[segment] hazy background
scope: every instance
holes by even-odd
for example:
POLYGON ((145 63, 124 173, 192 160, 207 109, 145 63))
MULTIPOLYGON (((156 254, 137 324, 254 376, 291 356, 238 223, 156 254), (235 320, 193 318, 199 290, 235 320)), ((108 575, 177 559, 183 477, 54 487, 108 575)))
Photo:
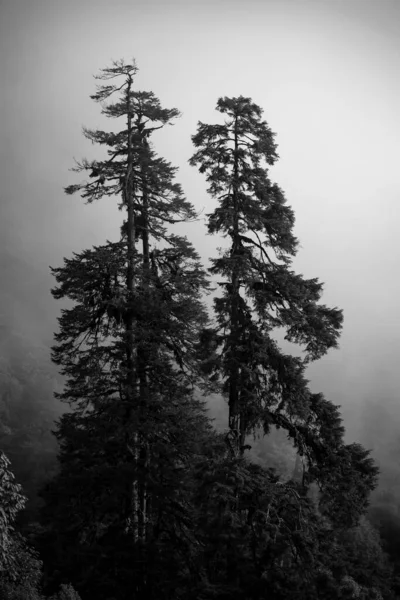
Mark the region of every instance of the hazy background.
MULTIPOLYGON (((74 159, 98 157, 98 150, 83 138, 80 127, 106 127, 98 107, 88 96, 95 91, 93 76, 115 59, 135 57, 140 70, 136 81, 139 88, 154 91, 165 107, 178 107, 184 116, 155 138, 157 151, 180 168, 179 177, 188 198, 205 214, 214 208, 214 202, 207 196, 205 179, 186 163, 193 152, 190 136, 195 133, 197 121, 213 122, 219 118, 214 110, 218 96, 248 95, 265 110, 264 116, 276 134, 281 160, 271 171, 271 177, 283 188, 297 218, 295 232, 302 246, 293 267, 308 277, 319 277, 325 284, 324 303, 344 308, 345 324, 340 348, 309 369, 312 387, 343 407, 349 437, 360 437, 371 447, 396 439, 400 416, 398 405, 400 332, 398 265, 400 261, 398 234, 400 183, 400 2, 393 0, 249 0, 245 1, 95 0, 0 0, 0 223, 1 311, 4 318, 33 339, 51 340, 60 306, 50 297, 49 287, 54 285, 47 266, 60 266, 63 257, 117 236, 121 218, 112 199, 87 207, 79 197, 63 195, 63 187, 82 178, 68 171, 74 159)), ((208 237, 202 220, 185 228, 205 262, 214 254, 218 239, 208 237)))

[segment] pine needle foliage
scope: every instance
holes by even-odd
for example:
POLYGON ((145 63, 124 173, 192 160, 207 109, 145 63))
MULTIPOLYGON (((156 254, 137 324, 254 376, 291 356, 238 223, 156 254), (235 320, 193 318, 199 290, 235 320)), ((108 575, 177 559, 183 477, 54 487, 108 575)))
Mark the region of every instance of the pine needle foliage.
MULTIPOLYGON (((58 477, 45 489, 46 507, 43 512, 47 533, 49 572, 57 570, 72 581, 81 595, 105 599, 116 594, 115 585, 119 581, 118 598, 168 597, 166 585, 162 596, 156 583, 169 575, 179 579, 180 554, 172 550, 189 536, 190 508, 185 492, 189 466, 197 454, 197 445, 208 427, 202 402, 194 400, 194 390, 199 377, 196 359, 198 332, 208 322, 201 295, 208 289, 206 274, 193 247, 187 239, 171 232, 171 224, 192 219, 197 216, 175 179, 176 169, 155 153, 151 139, 154 131, 171 123, 179 114, 176 109, 164 109, 153 93, 134 90, 137 66, 119 61, 101 72, 99 79, 103 81, 92 98, 102 105, 102 113, 123 127, 116 132, 84 130, 84 135, 94 143, 105 147, 108 159, 94 161, 82 160, 73 170, 90 174, 86 181, 66 188, 67 195, 79 192, 88 204, 106 196, 120 198, 119 208, 124 214, 120 240, 86 250, 64 261, 64 267, 51 269, 58 284, 52 291, 54 298, 73 300, 73 307, 62 311, 51 357, 66 378, 65 389, 57 396, 71 408, 60 420, 55 433, 60 445, 58 477)), ((60 582, 54 578, 48 582, 52 591, 60 582)))
POLYGON ((290 268, 299 244, 292 231, 295 222, 293 210, 287 206, 283 191, 269 179, 267 166, 273 165, 278 158, 274 136, 267 123, 262 120, 262 110, 248 98, 219 98, 216 109, 227 117, 223 125, 208 125, 200 122, 192 141, 197 150, 189 162, 207 176, 209 194, 218 200, 218 207, 209 215, 208 228, 210 234, 219 234, 230 239, 229 247, 212 261, 211 273, 221 276, 222 296, 215 299, 215 310, 218 326, 214 340, 221 349, 213 367, 223 377, 223 390, 229 399, 230 429, 243 436, 263 421, 266 427, 283 413, 291 420, 308 417, 310 400, 303 373, 305 364, 324 355, 328 349, 336 347, 342 323, 342 311, 319 304, 323 285, 316 279, 305 279, 290 268), (271 334, 275 328, 285 328, 287 340, 305 346, 305 360, 285 355, 278 347, 271 334))
POLYGON ((378 472, 367 452, 359 445, 344 446, 343 429, 339 409, 320 394, 311 394, 305 374, 307 365, 325 355, 328 350, 337 347, 343 320, 342 311, 320 303, 323 287, 317 278, 307 279, 293 271, 292 262, 297 253, 298 242, 293 232, 295 217, 280 187, 269 179, 269 169, 278 159, 275 135, 262 117, 263 111, 249 98, 241 96, 234 98, 219 98, 216 109, 225 117, 224 123, 212 125, 199 122, 197 132, 192 138, 196 150, 189 163, 207 176, 208 192, 217 202, 217 207, 208 217, 208 232, 226 237, 229 244, 212 262, 211 273, 219 278, 221 294, 214 302, 216 326, 204 330, 202 337, 203 348, 201 357, 204 371, 212 380, 220 382, 222 391, 229 401, 229 432, 227 439, 234 456, 243 456, 246 445, 246 436, 261 426, 267 434, 272 426, 285 429, 300 455, 305 457, 304 487, 317 480, 321 486, 324 510, 334 519, 357 520, 366 508, 368 495, 375 486, 378 472), (300 345, 304 356, 298 357, 283 352, 273 336, 278 329, 285 331, 285 340, 300 345))

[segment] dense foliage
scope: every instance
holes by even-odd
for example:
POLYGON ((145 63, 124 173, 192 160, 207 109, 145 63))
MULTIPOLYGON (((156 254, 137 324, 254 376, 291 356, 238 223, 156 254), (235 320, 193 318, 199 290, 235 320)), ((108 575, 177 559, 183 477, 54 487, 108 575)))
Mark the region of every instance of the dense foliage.
MULTIPOLYGON (((74 254, 52 270, 57 284, 51 292, 56 300, 68 300, 68 307, 62 309, 51 357, 66 382, 55 398, 68 406, 54 426, 58 450, 57 470, 49 458, 47 483, 43 474, 32 485, 35 503, 30 516, 30 543, 14 527, 25 500, 4 453, 0 453, 0 597, 9 600, 72 600, 185 599, 284 600, 395 599, 395 581, 377 532, 366 518, 371 491, 376 487, 378 470, 368 451, 358 443, 346 444, 339 409, 321 394, 311 393, 306 376, 307 365, 338 345, 343 312, 321 304, 322 283, 295 273, 290 265, 299 245, 293 233, 295 213, 286 203, 283 191, 270 180, 268 169, 278 158, 274 135, 250 98, 220 98, 216 109, 227 118, 222 125, 199 124, 193 140, 196 151, 191 160, 207 178, 217 206, 208 217, 208 232, 226 237, 229 245, 212 262, 211 273, 219 279, 213 315, 208 315, 203 302, 209 290, 208 277, 190 240, 173 232, 173 224, 197 218, 195 210, 176 181, 176 168, 155 153, 152 132, 173 123, 179 111, 163 108, 153 93, 136 90, 137 65, 119 61, 101 72, 96 93, 92 97, 119 128, 112 132, 84 129, 84 136, 107 151, 104 160, 81 160, 73 170, 87 174, 86 181, 66 187, 66 194, 79 193, 90 204, 103 197, 117 198, 123 216, 119 239, 74 254), (206 401, 216 397, 228 399, 228 420, 220 418, 215 429, 206 412, 206 401), (302 358, 283 352, 273 335, 282 328, 288 341, 302 346, 302 358), (40 511, 36 490, 40 484, 43 505, 40 511)), ((0 443, 15 463, 20 480, 29 481, 15 451, 19 443, 16 413, 2 424, 0 443)), ((5 381, 1 407, 9 406, 10 382, 5 381)), ((26 448, 37 445, 25 431, 26 448)))
POLYGON ((337 407, 322 396, 310 392, 304 374, 307 363, 320 357, 336 345, 342 322, 342 311, 318 304, 323 286, 315 279, 306 280, 290 269, 292 257, 296 255, 297 241, 293 234, 294 215, 279 187, 270 181, 267 167, 277 159, 274 135, 262 117, 262 110, 248 98, 221 98, 217 105, 218 111, 227 117, 223 125, 207 125, 199 122, 197 134, 192 138, 197 150, 191 160, 208 177, 210 195, 218 199, 218 207, 209 216, 208 229, 211 234, 219 233, 230 238, 230 245, 213 261, 211 272, 221 277, 222 296, 215 299, 216 329, 204 331, 205 359, 204 369, 213 377, 220 376, 223 389, 229 400, 229 425, 236 452, 244 453, 246 434, 261 424, 267 434, 272 424, 285 429, 301 456, 305 456, 308 469, 304 474, 303 483, 319 482, 322 492, 321 503, 332 519, 352 525, 364 511, 369 493, 375 486, 377 472, 367 452, 357 445, 344 446, 343 441, 344 430, 337 407), (285 339, 305 346, 305 359, 284 354, 271 335, 276 328, 285 328, 285 339), (213 354, 208 352, 212 344, 213 354))
MULTIPOLYGON (((170 232, 166 224, 193 218, 196 214, 174 179, 175 168, 155 154, 151 141, 152 132, 170 122, 179 112, 162 108, 153 94, 132 89, 136 66, 119 63, 101 73, 103 81, 121 77, 123 85, 100 85, 94 99, 103 103, 114 94, 121 95, 111 104, 103 105, 103 113, 115 119, 125 117, 125 127, 116 133, 84 131, 91 140, 107 146, 110 158, 106 161, 82 162, 77 170, 89 170, 93 180, 67 189, 68 194, 79 190, 89 203, 103 196, 121 194, 126 218, 122 224, 120 241, 82 252, 53 272, 59 285, 52 291, 55 298, 68 298, 74 301, 73 308, 63 310, 52 358, 66 377, 65 389, 58 397, 69 404, 72 410, 61 418, 55 434, 60 444, 60 473, 43 493, 46 503, 42 518, 47 530, 42 539, 47 568, 68 574, 82 594, 96 594, 99 599, 116 593, 121 598, 134 596, 160 597, 157 580, 164 581, 164 595, 168 596, 166 580, 171 572, 180 573, 176 547, 185 548, 191 516, 186 493, 188 472, 199 451, 198 445, 208 429, 202 405, 192 394, 198 378, 196 360, 197 329, 208 321, 200 299, 207 287, 205 274, 189 241, 170 232)), ((60 583, 50 575, 48 586, 60 583)))
MULTIPOLYGON (((0 510, 0 597, 4 600, 45 600, 41 593, 40 586, 42 564, 38 557, 37 552, 30 547, 24 537, 16 531, 15 524, 18 514, 25 506, 26 499, 22 492, 21 486, 15 482, 14 475, 10 468, 10 462, 3 452, 0 452, 0 497, 1 501, 0 510)), ((61 585, 60 592, 48 600, 81 600, 71 585, 61 585)))

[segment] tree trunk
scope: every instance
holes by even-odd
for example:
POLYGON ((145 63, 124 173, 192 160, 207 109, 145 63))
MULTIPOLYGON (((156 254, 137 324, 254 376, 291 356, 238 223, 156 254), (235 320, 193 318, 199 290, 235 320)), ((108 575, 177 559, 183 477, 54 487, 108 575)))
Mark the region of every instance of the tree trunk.
MULTIPOLYGON (((144 305, 148 306, 151 302, 149 295, 150 285, 150 267, 149 234, 149 217, 148 213, 149 203, 147 183, 147 175, 145 166, 142 164, 141 168, 142 190, 142 238, 143 260, 143 278, 142 283, 144 299, 144 305)), ((147 471, 149 459, 149 445, 146 439, 142 439, 140 452, 141 456, 141 474, 140 497, 140 513, 141 517, 140 528, 140 534, 143 541, 145 540, 148 529, 147 525, 148 517, 147 511, 148 507, 147 502, 147 471)), ((142 339, 138 346, 138 371, 140 383, 140 423, 144 422, 148 408, 148 401, 149 397, 147 367, 148 359, 146 345, 142 339)), ((146 150, 150 149, 147 140, 144 136, 141 141, 146 150)))
POLYGON ((138 542, 138 520, 139 510, 137 472, 138 460, 138 437, 135 431, 131 437, 131 415, 135 408, 136 398, 135 349, 134 323, 131 308, 134 292, 135 258, 136 251, 135 242, 136 235, 134 198, 135 194, 133 174, 132 129, 132 122, 130 102, 130 97, 133 78, 129 75, 126 97, 127 107, 127 127, 128 139, 127 170, 125 179, 124 202, 127 208, 127 236, 128 254, 127 283, 127 300, 128 304, 125 317, 126 337, 127 383, 127 404, 126 441, 128 450, 132 457, 135 472, 134 479, 128 490, 126 512, 127 529, 132 532, 134 542, 138 542))
POLYGON ((232 248, 233 267, 231 283, 232 304, 231 313, 230 348, 231 359, 229 378, 230 376, 229 395, 229 427, 233 435, 236 456, 240 453, 240 433, 239 390, 239 368, 236 353, 236 349, 239 345, 239 317, 238 313, 239 307, 239 280, 237 262, 238 252, 240 243, 239 236, 239 217, 238 178, 239 173, 238 156, 238 147, 237 116, 235 120, 234 143, 234 166, 233 189, 233 215, 232 248))
MULTIPOLYGON (((137 355, 140 402, 139 407, 140 448, 139 453, 139 481, 138 494, 139 512, 138 533, 142 548, 140 568, 140 574, 144 590, 147 585, 147 562, 145 554, 145 543, 148 537, 150 524, 149 519, 149 508, 147 482, 150 453, 147 430, 144 434, 143 428, 146 428, 146 419, 148 412, 149 393, 147 367, 149 358, 146 342, 143 338, 146 332, 141 331, 141 339, 138 340, 137 355)), ((151 304, 150 293, 150 261, 149 228, 147 176, 146 169, 142 163, 141 170, 142 196, 141 225, 142 246, 143 256, 142 260, 143 272, 141 284, 142 290, 144 311, 151 304)), ((145 137, 142 137, 142 145, 148 150, 148 143, 145 137)))

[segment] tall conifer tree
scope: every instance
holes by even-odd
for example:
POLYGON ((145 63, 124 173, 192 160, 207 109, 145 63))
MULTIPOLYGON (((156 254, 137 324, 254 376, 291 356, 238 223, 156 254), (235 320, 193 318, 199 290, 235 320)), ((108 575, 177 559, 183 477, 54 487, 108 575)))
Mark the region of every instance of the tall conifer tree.
MULTIPOLYGON (((205 573, 200 598, 327 598, 340 597, 348 582, 341 571, 331 566, 326 551, 327 547, 337 548, 341 531, 356 524, 366 509, 370 492, 376 486, 377 470, 368 452, 358 444, 344 445, 344 432, 338 408, 319 394, 310 393, 305 375, 306 365, 337 346, 342 320, 342 311, 319 304, 323 285, 316 279, 305 279, 290 267, 299 245, 293 233, 294 213, 287 205, 282 190, 268 178, 268 169, 278 158, 273 134, 262 116, 262 110, 249 99, 242 97, 218 99, 217 110, 227 117, 223 124, 209 125, 200 123, 193 139, 196 151, 190 162, 206 175, 211 196, 217 199, 218 207, 209 215, 208 228, 210 234, 219 234, 229 239, 229 244, 212 263, 211 272, 220 277, 221 295, 215 299, 216 327, 203 330, 201 354, 203 368, 213 381, 219 382, 229 402, 229 432, 226 438, 230 452, 223 461, 218 457, 200 465, 199 503, 204 540, 205 573), (268 434, 271 425, 284 428, 305 461, 301 481, 279 481, 277 474, 249 462, 244 456, 246 435, 261 425, 268 434), (287 341, 300 344, 306 352, 300 359, 283 352, 273 337, 275 328, 284 328, 287 341), (306 495, 310 481, 317 481, 320 487, 319 512, 306 495)), ((355 589, 359 585, 350 577, 351 583, 355 589)))
POLYGON ((339 505, 344 495, 337 491, 338 469, 350 463, 349 478, 340 482, 346 489, 345 498, 349 499, 350 491, 359 498, 357 516, 364 510, 370 489, 375 486, 376 472, 368 453, 360 445, 343 446, 343 428, 338 408, 319 394, 311 394, 304 372, 308 363, 321 357, 331 348, 336 348, 343 320, 342 311, 319 303, 323 286, 316 278, 307 279, 293 271, 291 264, 299 246, 293 230, 295 220, 293 210, 287 206, 283 191, 269 179, 268 169, 278 158, 274 135, 262 115, 262 110, 248 98, 241 96, 237 98, 219 98, 216 109, 227 117, 223 124, 209 125, 200 122, 192 141, 197 150, 189 162, 207 176, 210 195, 218 200, 218 207, 209 215, 208 228, 210 234, 219 234, 229 238, 229 246, 212 261, 211 273, 221 277, 222 296, 215 298, 216 329, 205 329, 203 336, 205 351, 204 367, 212 376, 221 378, 224 392, 229 401, 229 438, 235 455, 243 455, 246 435, 261 425, 267 434, 271 425, 285 428, 300 454, 307 458, 308 470, 306 480, 323 480, 331 509, 336 497, 339 505), (284 353, 273 338, 275 328, 285 329, 285 340, 302 345, 306 356, 300 358, 284 353))
POLYGON ((218 342, 223 348, 220 362, 216 364, 224 378, 224 389, 229 398, 229 428, 237 434, 238 447, 244 446, 244 437, 251 427, 280 413, 306 414, 308 406, 303 377, 303 365, 324 355, 329 348, 336 347, 342 323, 342 311, 318 304, 323 288, 317 279, 305 279, 291 270, 291 262, 297 251, 298 242, 293 233, 294 212, 287 204, 282 190, 270 181, 266 166, 273 165, 278 158, 274 136, 267 123, 262 120, 262 110, 247 97, 221 98, 217 104, 217 110, 228 117, 223 125, 207 125, 200 122, 193 142, 197 150, 191 160, 191 165, 198 165, 200 172, 205 173, 210 184, 209 193, 218 200, 219 205, 209 217, 208 229, 211 234, 219 233, 230 238, 230 246, 217 259, 213 259, 212 273, 222 276, 223 295, 214 302, 219 325, 218 342), (285 328, 287 340, 305 345, 306 354, 305 362, 282 354, 270 333, 277 327, 285 328))
MULTIPOLYGON (((187 239, 170 233, 169 224, 194 218, 195 211, 174 179, 176 169, 155 153, 150 139, 153 131, 170 123, 179 114, 176 109, 163 109, 153 93, 134 90, 135 65, 119 62, 101 72, 100 79, 109 83, 100 85, 93 99, 103 105, 103 114, 126 124, 117 132, 83 130, 87 138, 107 148, 108 159, 80 162, 74 170, 90 172, 89 181, 66 188, 68 195, 77 192, 90 203, 105 196, 121 196, 120 208, 127 215, 121 227, 121 240, 76 254, 60 268, 53 269, 58 285, 53 291, 54 298, 68 298, 74 301, 73 309, 63 309, 52 357, 67 379, 64 391, 58 398, 70 404, 72 411, 62 417, 56 433, 60 446, 60 475, 46 490, 45 517, 64 544, 59 550, 59 570, 70 574, 79 591, 106 598, 117 581, 121 581, 120 598, 161 596, 154 570, 164 564, 164 574, 173 568, 179 553, 160 555, 160 547, 182 537, 180 552, 184 552, 190 521, 185 493, 185 474, 207 425, 201 404, 192 398, 197 375, 194 357, 198 330, 208 320, 200 298, 208 284, 198 256, 187 239), (113 103, 105 104, 115 93, 120 95, 113 103)), ((168 597, 168 586, 165 582, 164 592, 168 597)))

